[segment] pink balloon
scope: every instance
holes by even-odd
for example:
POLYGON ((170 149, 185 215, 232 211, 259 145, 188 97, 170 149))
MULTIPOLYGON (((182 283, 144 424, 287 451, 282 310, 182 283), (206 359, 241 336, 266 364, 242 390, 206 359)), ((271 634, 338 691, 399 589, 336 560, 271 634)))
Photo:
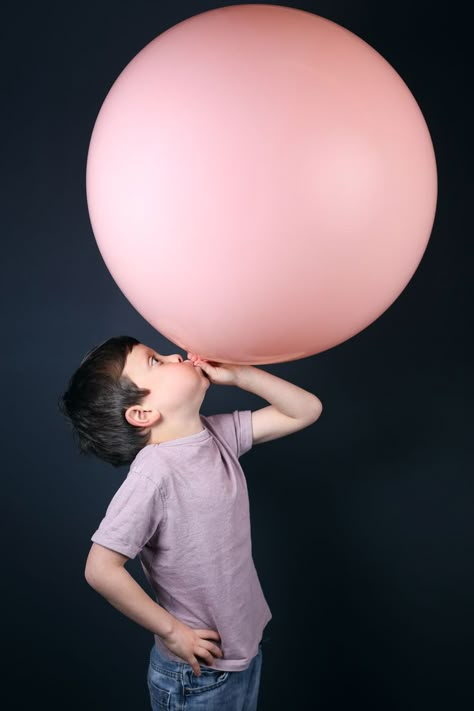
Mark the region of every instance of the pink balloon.
POLYGON ((434 221, 437 195, 436 161, 429 132, 418 104, 402 79, 380 54, 353 33, 326 19, 301 10, 271 5, 235 5, 208 11, 181 22, 150 42, 123 70, 106 97, 93 130, 87 162, 87 197, 92 227, 104 261, 125 296, 148 322, 181 348, 220 362, 258 364, 294 360, 329 349, 363 330, 389 308, 410 281, 426 249, 434 221))

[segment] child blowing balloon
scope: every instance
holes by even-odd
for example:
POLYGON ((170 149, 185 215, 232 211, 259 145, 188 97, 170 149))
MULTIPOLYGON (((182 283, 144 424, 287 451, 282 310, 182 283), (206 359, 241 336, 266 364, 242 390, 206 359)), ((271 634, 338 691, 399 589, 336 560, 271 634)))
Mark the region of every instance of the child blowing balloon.
POLYGON ((155 635, 148 662, 147 681, 152 709, 185 706, 190 711, 196 708, 256 711, 260 679, 263 631, 272 615, 262 590, 252 556, 248 493, 240 458, 255 445, 288 435, 314 423, 322 413, 322 403, 314 394, 254 366, 211 363, 190 352, 186 360, 179 354, 163 355, 131 337, 119 335, 90 350, 72 376, 59 406, 75 431, 81 453, 90 453, 115 466, 128 465, 128 473, 107 507, 105 515, 91 538, 93 542, 86 562, 85 577, 90 586, 119 611, 155 635), (208 416, 199 415, 201 405, 211 384, 236 386, 261 397, 270 404, 258 410, 239 410, 208 416), (138 555, 155 598, 150 597, 126 570, 126 563, 138 555))

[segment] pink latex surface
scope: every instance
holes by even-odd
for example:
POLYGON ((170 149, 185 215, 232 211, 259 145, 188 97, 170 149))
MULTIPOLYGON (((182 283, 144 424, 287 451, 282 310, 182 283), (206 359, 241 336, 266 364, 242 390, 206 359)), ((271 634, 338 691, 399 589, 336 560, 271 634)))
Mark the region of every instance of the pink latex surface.
POLYGON ((153 40, 123 70, 106 97, 93 130, 87 164, 87 199, 92 226, 102 257, 123 294, 149 323, 181 348, 213 361, 257 364, 292 360, 318 353, 350 338, 376 320, 399 296, 415 272, 427 246, 434 220, 437 194, 436 162, 429 132, 417 102, 399 75, 382 56, 357 36, 333 22, 304 11, 273 5, 240 5, 211 10, 179 23, 153 40))

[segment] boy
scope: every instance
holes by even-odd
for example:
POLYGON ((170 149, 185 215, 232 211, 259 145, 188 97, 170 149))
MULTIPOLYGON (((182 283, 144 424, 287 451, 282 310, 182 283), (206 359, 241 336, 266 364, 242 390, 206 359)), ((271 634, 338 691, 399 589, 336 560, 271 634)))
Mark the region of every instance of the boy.
POLYGON ((262 591, 252 557, 248 491, 239 458, 254 445, 293 433, 317 421, 323 408, 317 396, 253 366, 213 364, 189 353, 186 361, 178 354, 164 356, 129 336, 112 337, 89 352, 71 378, 59 406, 72 425, 82 453, 92 453, 115 466, 130 465, 129 473, 112 499, 99 526, 91 538, 93 542, 86 562, 85 575, 87 582, 123 614, 155 634, 146 675, 152 709, 183 706, 186 695, 186 709, 252 711, 256 710, 262 658, 261 635, 272 616, 262 591), (252 412, 248 410, 204 417, 198 412, 210 384, 234 385, 266 399, 271 405, 252 412), (158 602, 152 600, 125 569, 126 562, 137 555, 158 602))

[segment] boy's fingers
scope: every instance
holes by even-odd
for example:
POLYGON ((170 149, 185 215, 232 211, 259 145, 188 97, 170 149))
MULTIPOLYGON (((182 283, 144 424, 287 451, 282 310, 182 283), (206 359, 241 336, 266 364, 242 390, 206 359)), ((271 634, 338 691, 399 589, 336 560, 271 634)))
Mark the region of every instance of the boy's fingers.
POLYGON ((195 629, 195 632, 201 636, 201 637, 208 638, 210 637, 213 638, 220 640, 220 635, 217 630, 210 629, 206 629, 198 628, 200 629, 195 629))

